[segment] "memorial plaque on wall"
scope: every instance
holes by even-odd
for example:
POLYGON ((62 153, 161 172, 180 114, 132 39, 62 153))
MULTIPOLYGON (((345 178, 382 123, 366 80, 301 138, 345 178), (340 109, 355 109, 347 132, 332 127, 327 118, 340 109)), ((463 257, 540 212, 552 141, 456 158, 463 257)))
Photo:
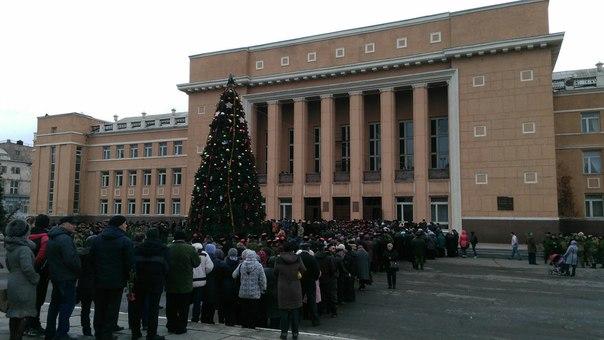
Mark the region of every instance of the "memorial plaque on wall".
POLYGON ((352 206, 353 210, 353 212, 359 212, 359 203, 358 201, 354 201, 352 206))

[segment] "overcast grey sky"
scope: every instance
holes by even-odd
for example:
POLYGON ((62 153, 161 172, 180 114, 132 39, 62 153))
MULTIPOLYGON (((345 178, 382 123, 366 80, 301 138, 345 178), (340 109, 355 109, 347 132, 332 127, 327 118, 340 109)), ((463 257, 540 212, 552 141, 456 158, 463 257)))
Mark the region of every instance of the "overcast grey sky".
MULTIPOLYGON (((37 116, 78 111, 109 121, 115 113, 121 117, 137 115, 144 111, 150 114, 166 113, 172 108, 182 111, 187 110, 187 96, 176 89, 176 84, 188 81, 189 55, 211 51, 252 45, 464 9, 506 2, 494 0, 351 1, 319 0, 289 1, 278 0, 184 1, 166 1, 110 0, 98 1, 64 0, 42 1, 17 0, 0 2, 0 139, 21 139, 31 144, 37 116)), ((550 32, 567 32, 555 70, 592 68, 598 60, 604 60, 604 44, 602 40, 601 18, 604 8, 604 0, 551 0, 550 5, 550 32)))

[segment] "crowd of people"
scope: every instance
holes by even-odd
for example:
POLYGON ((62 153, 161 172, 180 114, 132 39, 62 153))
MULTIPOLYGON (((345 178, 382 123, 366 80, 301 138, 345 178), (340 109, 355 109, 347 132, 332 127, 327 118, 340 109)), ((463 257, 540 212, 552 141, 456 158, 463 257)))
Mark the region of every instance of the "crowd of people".
MULTIPOLYGON (((80 224, 72 217, 64 217, 51 229, 48 216, 39 215, 33 219, 12 221, 6 229, 7 266, 9 270, 8 297, 11 339, 20 339, 24 334, 52 339, 71 339, 69 319, 76 304, 81 303, 81 324, 84 335, 113 340, 124 290, 127 294, 128 323, 133 339, 141 338, 145 330, 147 339, 164 339, 158 333, 158 319, 161 296, 165 294, 166 329, 172 334, 186 334, 188 322, 223 323, 228 326, 240 325, 245 328, 268 327, 281 330, 281 338, 298 337, 300 318, 308 319, 315 326, 320 324, 322 319, 337 317, 339 305, 356 301, 356 295, 372 284, 375 273, 385 272, 389 289, 396 289, 396 280, 401 261, 410 261, 415 270, 423 270, 425 261, 439 257, 469 256, 470 247, 475 258, 478 238, 474 232, 444 232, 439 224, 371 221, 325 221, 309 223, 298 221, 267 221, 259 234, 211 236, 190 231, 185 224, 159 222, 151 224, 136 222, 129 226, 124 216, 114 216, 106 223, 80 224), (45 328, 40 325, 40 309, 46 298, 49 281, 53 287, 45 328), (90 313, 94 304, 94 316, 91 326, 90 313)), ((546 255, 553 239, 564 245, 556 236, 548 235, 543 245, 546 255)), ((512 233, 512 248, 518 245, 518 238, 512 233)))

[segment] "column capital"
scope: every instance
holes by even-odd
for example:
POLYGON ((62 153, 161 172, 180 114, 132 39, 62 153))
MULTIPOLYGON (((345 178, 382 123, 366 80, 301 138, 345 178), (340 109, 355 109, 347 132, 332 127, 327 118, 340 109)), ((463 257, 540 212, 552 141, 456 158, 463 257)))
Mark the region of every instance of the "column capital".
POLYGON ((387 87, 383 88, 380 88, 379 91, 381 93, 388 92, 392 92, 394 91, 394 87, 387 87))
POLYGON ((350 95, 348 96, 361 95, 363 94, 363 91, 351 91, 347 93, 350 95))
POLYGON ((274 105, 278 104, 278 100, 268 100, 265 102, 269 105, 274 105))
POLYGON ((292 101, 297 102, 305 102, 306 100, 306 98, 304 97, 297 97, 292 99, 294 100, 292 101))
POLYGON ((416 83, 411 85, 413 89, 420 88, 427 88, 428 83, 416 83))
POLYGON ((321 97, 319 98, 324 99, 329 99, 333 98, 333 94, 323 94, 319 96, 321 97))

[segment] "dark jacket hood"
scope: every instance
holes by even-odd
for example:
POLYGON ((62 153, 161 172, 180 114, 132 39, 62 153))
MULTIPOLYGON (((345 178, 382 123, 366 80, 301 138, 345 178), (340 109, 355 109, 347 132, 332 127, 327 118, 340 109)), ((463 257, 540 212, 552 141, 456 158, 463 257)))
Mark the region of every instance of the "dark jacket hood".
POLYGON ((114 240, 124 236, 126 236, 125 232, 117 227, 108 227, 104 229, 100 235, 103 239, 108 240, 114 240))
POLYGON ((50 239, 53 239, 59 236, 64 234, 70 237, 71 237, 71 233, 62 227, 60 226, 54 226, 48 233, 48 235, 50 239))
POLYGON ((280 259, 286 264, 293 264, 297 262, 298 262, 299 257, 295 254, 290 252, 284 252, 279 255, 280 259))
POLYGON ((138 255, 148 257, 160 255, 163 255, 166 250, 167 250, 167 246, 159 241, 153 240, 148 240, 138 245, 135 250, 137 256, 138 255))

